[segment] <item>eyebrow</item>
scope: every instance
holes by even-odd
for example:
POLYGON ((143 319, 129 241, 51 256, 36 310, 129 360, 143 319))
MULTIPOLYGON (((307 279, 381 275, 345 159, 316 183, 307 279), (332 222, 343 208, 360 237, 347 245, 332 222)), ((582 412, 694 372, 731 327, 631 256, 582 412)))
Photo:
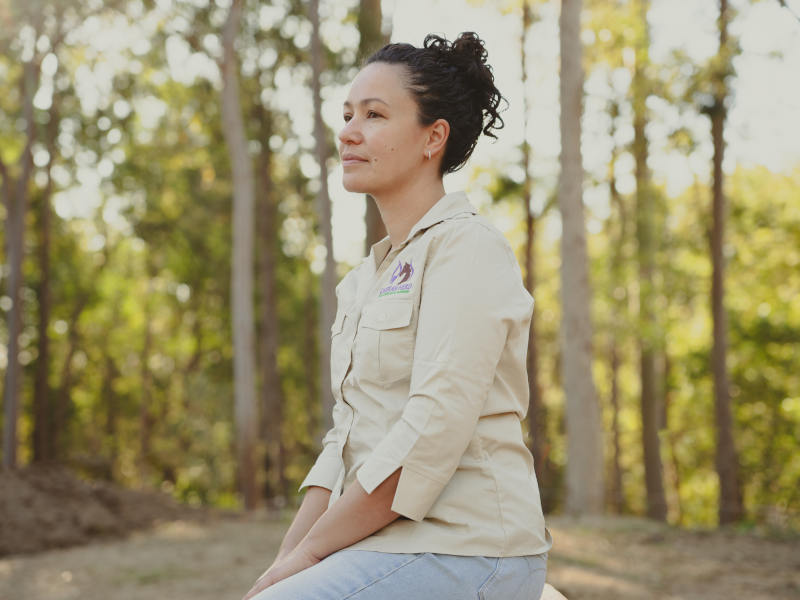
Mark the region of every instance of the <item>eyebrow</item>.
MULTIPOLYGON (((374 101, 382 103, 388 107, 388 103, 381 99, 376 97, 370 97, 372 98, 367 98, 360 101, 359 104, 362 106, 374 101)), ((346 107, 350 107, 353 105, 348 101, 346 101, 342 104, 346 107)))

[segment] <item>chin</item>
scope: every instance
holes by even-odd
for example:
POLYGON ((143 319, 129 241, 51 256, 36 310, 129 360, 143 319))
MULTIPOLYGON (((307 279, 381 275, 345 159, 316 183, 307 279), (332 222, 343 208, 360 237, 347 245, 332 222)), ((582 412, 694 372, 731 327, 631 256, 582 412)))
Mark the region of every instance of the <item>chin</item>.
POLYGON ((342 184, 345 190, 352 193, 362 193, 369 194, 371 187, 367 185, 363 182, 359 182, 357 178, 344 176, 342 179, 342 184))

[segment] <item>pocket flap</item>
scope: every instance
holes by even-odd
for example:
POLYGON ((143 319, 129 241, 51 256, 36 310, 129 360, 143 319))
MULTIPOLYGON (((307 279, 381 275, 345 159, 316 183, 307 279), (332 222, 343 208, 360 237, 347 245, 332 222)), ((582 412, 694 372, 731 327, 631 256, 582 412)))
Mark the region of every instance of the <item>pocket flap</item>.
POLYGON ((384 330, 404 327, 410 324, 413 308, 411 301, 400 301, 384 300, 368 304, 363 307, 361 319, 361 324, 365 327, 378 330, 384 330))

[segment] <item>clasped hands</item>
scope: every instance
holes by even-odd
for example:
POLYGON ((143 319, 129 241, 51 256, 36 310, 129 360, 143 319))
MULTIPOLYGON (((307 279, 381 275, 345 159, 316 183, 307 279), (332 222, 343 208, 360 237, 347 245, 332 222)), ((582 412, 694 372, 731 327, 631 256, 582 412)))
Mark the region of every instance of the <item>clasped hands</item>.
POLYGON ((270 567, 258 578, 253 586, 241 600, 248 600, 270 586, 290 576, 316 564, 321 560, 314 555, 309 548, 303 544, 299 544, 292 551, 282 556, 278 555, 270 567))

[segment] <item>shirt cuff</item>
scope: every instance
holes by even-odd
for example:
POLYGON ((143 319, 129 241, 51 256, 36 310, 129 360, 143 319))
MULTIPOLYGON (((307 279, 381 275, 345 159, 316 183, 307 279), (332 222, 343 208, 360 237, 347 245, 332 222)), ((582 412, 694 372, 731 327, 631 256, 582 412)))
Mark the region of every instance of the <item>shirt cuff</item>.
POLYGON ((373 453, 365 462, 356 473, 356 477, 363 488, 369 494, 390 475, 402 466, 401 473, 391 506, 391 510, 415 521, 422 521, 448 482, 442 482, 428 476, 396 462, 373 453))
POLYGON ((344 470, 344 465, 341 459, 335 456, 320 455, 302 483, 298 489, 298 493, 305 487, 312 485, 319 486, 328 489, 333 490, 338 479, 340 471, 344 470))

